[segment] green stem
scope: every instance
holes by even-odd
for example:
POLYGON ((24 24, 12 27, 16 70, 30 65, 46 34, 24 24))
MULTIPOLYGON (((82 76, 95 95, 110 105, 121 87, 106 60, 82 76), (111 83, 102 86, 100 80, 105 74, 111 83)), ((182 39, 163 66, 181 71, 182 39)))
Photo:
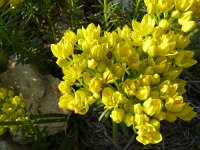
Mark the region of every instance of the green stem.
POLYGON ((70 14, 71 22, 71 27, 73 31, 75 28, 75 16, 74 18, 75 10, 76 8, 74 7, 76 7, 75 4, 74 0, 70 0, 70 8, 71 6, 70 10, 71 16, 70 14))
POLYGON ((99 118, 99 123, 106 115, 107 117, 108 112, 109 113, 111 112, 107 109, 105 109, 102 114, 101 114, 99 118))
POLYGON ((122 131, 127 138, 129 136, 127 127, 125 123, 121 123, 120 126, 122 127, 122 131))
POLYGON ((47 17, 51 30, 54 42, 54 43, 58 42, 56 40, 56 36, 54 28, 52 24, 51 19, 49 15, 47 15, 47 17))
POLYGON ((142 1, 141 0, 137 0, 136 3, 135 10, 133 16, 134 19, 137 20, 139 11, 140 9, 140 4, 142 1))
POLYGON ((107 0, 104 0, 104 10, 103 8, 104 14, 104 18, 106 29, 108 29, 108 21, 107 8, 107 0))
POLYGON ((114 122, 112 122, 113 138, 114 145, 115 144, 119 143, 118 142, 118 124, 114 122))

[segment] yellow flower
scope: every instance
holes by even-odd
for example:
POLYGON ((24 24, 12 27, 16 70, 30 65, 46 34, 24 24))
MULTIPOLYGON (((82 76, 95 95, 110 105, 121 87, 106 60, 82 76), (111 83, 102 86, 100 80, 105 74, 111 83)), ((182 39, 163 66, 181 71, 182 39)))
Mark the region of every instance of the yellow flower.
POLYGON ((82 78, 85 85, 89 85, 90 82, 92 78, 92 75, 88 72, 83 72, 82 74, 82 78))
POLYGON ((20 94, 20 96, 14 96, 12 100, 12 104, 16 107, 21 105, 22 102, 23 104, 23 98, 20 94))
POLYGON ((122 78, 124 76, 125 70, 124 66, 122 64, 118 63, 114 63, 111 67, 111 69, 110 69, 113 75, 118 78, 122 78))
POLYGON ((170 97, 166 100, 165 105, 165 107, 168 111, 173 112, 179 112, 184 108, 182 107, 186 104, 183 102, 183 97, 181 96, 177 96, 173 97, 170 97))
POLYGON ((153 13, 157 10, 156 7, 156 6, 158 2, 158 0, 144 0, 145 4, 147 8, 147 12, 149 13, 153 13))
POLYGON ((169 97, 173 97, 173 96, 177 95, 178 84, 170 84, 172 83, 168 80, 166 80, 162 82, 159 86, 159 90, 160 98, 165 99, 169 97))
POLYGON ((153 76, 151 75, 140 75, 139 78, 140 86, 150 86, 153 82, 153 76))
POLYGON ((194 54, 194 52, 189 50, 179 50, 178 54, 176 55, 174 61, 175 59, 175 64, 179 66, 180 67, 187 68, 192 66, 197 63, 197 61, 192 59, 192 58, 194 54))
POLYGON ((188 11, 186 12, 181 14, 178 20, 178 23, 181 25, 183 25, 189 21, 191 21, 193 12, 192 11, 188 11))
POLYGON ((95 59, 92 59, 88 60, 88 68, 95 69, 96 66, 97 68, 98 63, 95 59))
POLYGON ((129 57, 132 55, 132 51, 134 51, 133 47, 128 44, 124 42, 121 42, 119 43, 114 47, 113 54, 116 59, 117 62, 122 63, 127 62, 129 57))
POLYGON ((136 51, 132 51, 132 55, 128 58, 128 62, 127 63, 130 69, 136 70, 140 70, 139 69, 141 62, 139 56, 139 55, 136 51))
POLYGON ((136 125, 143 125, 149 122, 149 119, 147 115, 145 114, 135 114, 135 120, 134 121, 136 125))
POLYGON ((95 98, 99 98, 100 94, 99 96, 99 93, 101 90, 102 92, 103 86, 104 83, 102 78, 98 76, 97 76, 93 78, 92 78, 90 82, 89 83, 89 90, 93 93, 95 98))
POLYGON ((119 27, 117 28, 118 34, 119 36, 125 40, 128 44, 132 45, 133 43, 133 42, 130 37, 131 37, 131 33, 132 33, 131 29, 126 25, 122 28, 122 31, 119 27))
POLYGON ((102 94, 102 102, 105 106, 105 108, 110 109, 111 109, 118 106, 118 104, 121 104, 125 102, 125 99, 121 93, 117 91, 115 91, 108 87, 107 87, 103 89, 102 94))
POLYGON ((134 113, 134 104, 133 100, 130 100, 130 99, 126 101, 123 106, 124 106, 124 110, 129 113, 134 113))
POLYGON ((100 33, 101 29, 99 25, 97 27, 92 23, 88 25, 86 29, 82 27, 82 31, 78 31, 77 35, 78 33, 78 37, 79 36, 82 34, 83 37, 87 40, 98 39, 100 37, 100 33), (83 33, 79 33, 80 32, 81 32, 83 33))
POLYGON ((103 45, 95 45, 95 46, 91 48, 90 52, 91 56, 93 59, 98 61, 104 58, 105 57, 106 57, 107 52, 108 54, 108 50, 105 44, 103 45))
POLYGON ((166 115, 165 120, 169 121, 170 122, 175 122, 177 118, 177 113, 170 112, 166 112, 166 115))
POLYGON ((119 123, 123 121, 125 116, 125 113, 123 109, 119 108, 117 108, 117 107, 113 109, 110 115, 111 119, 112 117, 113 122, 119 123))
POLYGON ((130 79, 127 79, 123 82, 122 87, 122 88, 125 94, 127 94, 129 96, 134 96, 136 92, 136 86, 137 86, 134 80, 130 79))
POLYGON ((104 83, 112 83, 117 80, 117 77, 115 76, 114 75, 109 68, 106 68, 104 74, 103 72, 103 77, 104 83))
POLYGON ((141 114, 143 112, 143 108, 141 104, 139 103, 133 105, 134 107, 134 113, 137 114, 141 114))
POLYGON ((190 36, 188 35, 185 36, 181 34, 176 34, 175 37, 176 43, 176 47, 180 49, 184 49, 185 48, 189 45, 190 41, 190 36))
POLYGON ((67 83, 68 82, 63 81, 62 80, 58 86, 59 90, 64 94, 70 93, 71 92, 71 88, 70 87, 67 83))
POLYGON ((74 102, 73 106, 74 104, 74 109, 75 113, 77 113, 81 115, 85 115, 89 109, 89 106, 88 101, 87 103, 89 97, 87 96, 85 92, 81 90, 77 90, 75 93, 75 98, 74 102))
POLYGON ((175 6, 176 9, 182 12, 185 12, 190 9, 194 2, 194 0, 174 0, 175 6))
POLYGON ((125 115, 124 120, 124 121, 127 126, 128 127, 129 127, 134 124, 134 116, 130 113, 129 113, 125 115))
POLYGON ((67 109, 72 110, 74 111, 74 107, 72 106, 74 102, 74 100, 75 100, 73 96, 69 94, 66 94, 62 95, 59 99, 59 100, 58 104, 59 108, 63 109, 67 109))
POLYGON ((170 25, 170 22, 168 20, 164 19, 163 19, 159 22, 159 26, 163 29, 165 30, 169 29, 170 25))
POLYGON ((66 84, 73 85, 71 84, 75 83, 76 80, 82 77, 82 68, 78 66, 67 66, 63 68, 62 68, 64 76, 63 79, 64 80, 68 83, 66 84))
POLYGON ((54 56, 60 59, 62 58, 66 59, 67 58, 73 53, 74 49, 73 45, 69 42, 63 39, 60 39, 62 40, 58 43, 56 44, 58 45, 52 44, 51 45, 51 50, 54 56))
POLYGON ((151 119, 149 122, 149 124, 153 125, 157 131, 158 130, 160 129, 160 121, 159 121, 155 119, 151 119))
POLYGON ((169 67, 171 68, 167 68, 169 69, 164 71, 166 72, 163 73, 163 76, 167 79, 172 80, 176 80, 174 79, 178 78, 181 73, 183 69, 182 67, 169 67))
POLYGON ((176 44, 176 42, 169 42, 167 38, 165 39, 163 39, 161 43, 157 46, 159 55, 161 56, 165 56, 174 55, 178 52, 174 51, 173 50, 176 44))
POLYGON ((136 92, 136 95, 135 96, 140 100, 145 100, 149 97, 150 91, 150 86, 142 86, 144 87, 139 87, 136 92))
POLYGON ((176 19, 179 18, 181 13, 177 10, 174 10, 173 12, 172 10, 171 17, 176 19))
POLYGON ((68 41, 73 45, 75 45, 78 39, 77 35, 72 31, 70 30, 66 30, 63 37, 66 41, 68 41))
POLYGON ((134 20, 132 20, 132 25, 133 31, 142 36, 146 36, 152 33, 155 25, 155 20, 150 16, 152 15, 146 14, 143 16, 142 22, 141 20, 141 23, 138 22, 134 20))
POLYGON ((153 64, 151 65, 153 68, 155 73, 163 73, 165 71, 167 64, 167 58, 165 57, 159 57, 154 60, 152 58, 151 62, 153 64))
POLYGON ((142 48, 144 52, 149 54, 149 56, 154 57, 156 57, 158 54, 158 50, 156 44, 156 40, 154 38, 150 37, 148 37, 143 43, 143 47, 142 48))
POLYGON ((185 87, 186 85, 186 81, 181 79, 177 79, 173 82, 173 86, 174 85, 178 84, 176 85, 178 86, 177 91, 179 94, 180 95, 184 94, 186 91, 185 87))
POLYGON ((160 99, 156 99, 148 98, 143 104, 143 110, 147 115, 152 116, 155 114, 159 114, 161 111, 163 107, 162 101, 160 99))
POLYGON ((159 131, 157 131, 155 127, 152 125, 148 123, 144 124, 146 125, 139 125, 135 127, 138 131, 137 132, 138 136, 136 137, 137 141, 138 141, 143 144, 145 145, 150 144, 155 144, 160 142, 161 140, 162 142, 162 136, 159 131))
POLYGON ((192 110, 194 109, 190 106, 188 105, 191 103, 185 103, 185 105, 183 107, 182 111, 177 114, 177 116, 181 119, 185 121, 189 121, 196 116, 197 116, 197 113, 192 110))
POLYGON ((158 0, 158 2, 156 6, 157 6, 157 10, 161 11, 162 12, 167 12, 171 10, 174 6, 174 0, 158 0))
POLYGON ((181 30, 184 32, 188 32, 193 31, 196 26, 196 22, 194 21, 187 21, 189 22, 184 22, 184 24, 182 26, 181 30))
POLYGON ((166 117, 166 113, 162 111, 159 113, 154 115, 153 118, 154 118, 160 121, 164 120, 166 117))

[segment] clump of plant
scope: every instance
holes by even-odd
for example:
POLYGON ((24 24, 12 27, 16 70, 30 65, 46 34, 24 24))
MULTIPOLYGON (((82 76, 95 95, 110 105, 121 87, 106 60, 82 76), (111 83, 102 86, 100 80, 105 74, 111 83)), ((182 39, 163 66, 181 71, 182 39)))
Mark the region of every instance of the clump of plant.
POLYGON ((109 115, 114 123, 125 123, 127 127, 132 127, 137 136, 137 141, 144 144, 156 144, 163 140, 160 131, 160 123, 163 119, 173 123, 178 118, 188 122, 198 114, 193 110, 189 102, 184 101, 184 97, 186 82, 178 77, 184 69, 192 66, 198 62, 192 58, 195 52, 186 48, 190 42, 190 38, 196 30, 196 24, 199 12, 196 6, 200 4, 198 0, 191 1, 187 0, 185 1, 171 0, 167 1, 159 0, 149 1, 151 0, 144 0, 147 10, 140 23, 132 19, 132 27, 126 25, 111 32, 102 32, 100 25, 96 26, 92 23, 86 28, 78 29, 76 33, 67 29, 59 43, 51 45, 51 49, 54 56, 57 57, 57 65, 62 68, 64 76, 58 87, 63 94, 60 98, 58 104, 61 109, 68 109, 80 115, 85 115, 91 106, 100 106, 104 108, 100 120, 104 117, 109 115))
POLYGON ((15 95, 13 90, 9 90, 4 88, 0 88, 0 122, 2 123, 0 127, 0 135, 1 135, 8 129, 11 131, 17 131, 18 127, 20 127, 20 125, 16 124, 11 124, 14 122, 24 122, 29 120, 29 118, 27 114, 26 115, 25 106, 26 106, 23 98, 21 94, 19 95, 15 95), (6 126, 6 122, 11 122, 10 123, 10 124, 8 123, 6 126))

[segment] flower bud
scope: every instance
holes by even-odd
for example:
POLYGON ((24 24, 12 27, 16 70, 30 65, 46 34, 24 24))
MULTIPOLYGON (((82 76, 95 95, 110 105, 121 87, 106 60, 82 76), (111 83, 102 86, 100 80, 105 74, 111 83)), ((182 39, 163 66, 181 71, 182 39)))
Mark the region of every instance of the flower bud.
POLYGON ((163 19, 159 22, 159 26, 163 29, 165 30, 169 29, 170 25, 171 24, 167 21, 169 20, 163 19))
POLYGON ((112 112, 111 113, 110 117, 112 118, 113 122, 119 123, 123 121, 125 116, 125 113, 123 109, 118 108, 114 108, 112 112))

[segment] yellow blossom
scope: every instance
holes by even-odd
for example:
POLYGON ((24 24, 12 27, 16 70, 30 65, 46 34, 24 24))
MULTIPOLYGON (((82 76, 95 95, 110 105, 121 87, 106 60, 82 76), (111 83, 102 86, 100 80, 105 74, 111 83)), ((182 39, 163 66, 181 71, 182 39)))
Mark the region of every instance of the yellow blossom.
POLYGON ((124 120, 124 121, 127 126, 128 127, 129 127, 134 124, 134 116, 130 113, 129 113, 125 115, 124 120))
POLYGON ((177 116, 181 119, 185 121, 189 121, 196 116, 197 116, 197 113, 192 110, 194 109, 190 106, 188 105, 191 103, 186 103, 183 107, 182 111, 177 114, 177 116))
POLYGON ((175 6, 176 9, 182 12, 185 12, 190 9, 194 2, 194 0, 174 0, 175 6))
POLYGON ((196 26, 196 22, 194 21, 187 21, 189 22, 185 22, 182 26, 181 30, 184 32, 188 32, 193 31, 196 26))
POLYGON ((58 86, 59 90, 64 94, 70 93, 71 92, 71 88, 70 87, 65 81, 61 81, 59 85, 58 86))
POLYGON ((110 115, 111 119, 112 117, 113 122, 119 123, 123 121, 125 116, 125 113, 123 109, 119 108, 117 108, 117 107, 113 109, 110 115))
POLYGON ((149 122, 149 117, 145 114, 135 114, 135 120, 134 121, 136 125, 143 125, 149 122))
POLYGON ((137 132, 138 136, 136 137, 137 141, 138 141, 143 144, 145 145, 150 144, 155 144, 160 142, 161 140, 162 142, 162 136, 158 130, 156 130, 156 128, 152 125, 148 123, 144 124, 146 125, 139 125, 135 127, 137 130, 137 132))
POLYGON ((165 120, 169 121, 170 122, 175 122, 177 118, 177 113, 170 112, 166 112, 166 115, 165 120))
POLYGON ((135 95, 136 91, 136 85, 134 81, 135 80, 127 79, 123 82, 122 87, 122 88, 125 94, 129 95, 127 96, 131 96, 135 95))
POLYGON ((132 51, 134 51, 132 47, 128 44, 124 42, 121 42, 119 43, 114 47, 113 54, 116 59, 116 61, 122 63, 127 62, 129 57, 132 55, 132 51))
POLYGON ((181 25, 183 25, 189 21, 191 21, 193 12, 192 11, 188 11, 186 12, 181 14, 178 20, 178 23, 181 25))
POLYGON ((107 87, 103 89, 102 94, 102 102, 105 106, 105 108, 110 109, 111 109, 118 106, 118 104, 121 104, 125 102, 125 99, 121 93, 117 91, 115 91, 108 87, 107 87))
POLYGON ((143 110, 147 115, 152 116, 155 114, 159 114, 161 111, 163 107, 162 101, 160 99, 156 99, 148 98, 143 104, 143 110))
POLYGON ((154 116, 152 117, 160 121, 165 119, 166 117, 166 113, 162 111, 160 113, 152 115, 154 116))
POLYGON ((179 51, 174 60, 175 60, 175 64, 179 66, 180 67, 187 68, 192 66, 197 63, 197 61, 192 59, 192 58, 194 54, 194 52, 189 50, 179 50, 179 51))
POLYGON ((149 97, 150 91, 150 86, 142 86, 144 87, 139 87, 136 92, 136 95, 135 96, 140 100, 145 100, 149 97))
POLYGON ((99 94, 100 91, 102 90, 103 86, 104 83, 102 78, 98 76, 97 76, 93 78, 92 78, 89 83, 89 90, 94 94, 95 98, 99 98, 100 95, 99 94))
POLYGON ((162 12, 167 12, 171 10, 174 6, 174 0, 158 0, 157 6, 156 4, 157 10, 158 10, 162 12))
POLYGON ((141 114, 143 112, 143 108, 141 104, 139 103, 135 104, 134 105, 134 113, 137 114, 141 114))
POLYGON ((149 124, 153 125, 156 129, 157 130, 161 129, 160 128, 160 121, 159 121, 155 119, 151 119, 149 122, 149 124))
POLYGON ((165 30, 169 29, 170 25, 170 22, 168 20, 164 19, 163 19, 159 22, 159 26, 163 29, 165 30))
POLYGON ((143 36, 144 36, 148 35, 152 33, 155 25, 155 20, 150 16, 152 15, 146 14, 143 16, 142 22, 141 20, 141 23, 138 22, 134 20, 132 22, 132 27, 134 31, 135 32, 140 35, 143 36))
POLYGON ((179 112, 184 108, 182 107, 186 104, 183 102, 183 97, 181 96, 177 96, 173 97, 170 97, 166 100, 165 105, 165 107, 168 111, 173 112, 179 112))

